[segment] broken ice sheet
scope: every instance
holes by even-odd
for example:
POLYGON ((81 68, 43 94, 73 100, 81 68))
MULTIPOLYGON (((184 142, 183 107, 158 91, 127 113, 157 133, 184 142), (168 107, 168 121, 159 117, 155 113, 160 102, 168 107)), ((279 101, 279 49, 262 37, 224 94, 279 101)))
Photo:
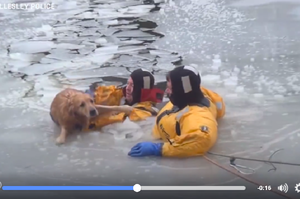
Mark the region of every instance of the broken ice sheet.
POLYGON ((154 68, 154 69, 158 69, 162 70, 169 71, 175 68, 176 67, 172 64, 171 63, 165 64, 158 63, 154 68))
POLYGON ((135 39, 142 41, 148 41, 149 42, 150 41, 151 42, 156 40, 156 37, 154 36, 150 37, 137 38, 135 39))
POLYGON ((172 54, 172 52, 163 50, 149 50, 149 53, 153 55, 164 56, 162 55, 167 55, 168 56, 172 54))
POLYGON ((81 41, 77 38, 76 40, 71 38, 66 38, 62 39, 58 39, 57 42, 58 43, 66 43, 71 44, 80 45, 82 41, 81 41))
POLYGON ((45 54, 43 53, 30 54, 20 53, 10 53, 9 56, 12 59, 23 61, 30 62, 36 62, 40 61, 44 56, 45 58, 45 54))
POLYGON ((117 53, 119 47, 118 45, 114 45, 112 46, 101 47, 96 49, 95 50, 95 54, 113 54, 117 53))
POLYGON ((96 41, 95 39, 95 43, 102 44, 106 44, 107 42, 106 38, 102 37, 100 39, 99 37, 96 41))
POLYGON ((78 28, 82 30, 83 27, 87 27, 91 28, 89 27, 99 28, 100 25, 99 22, 98 22, 94 20, 87 20, 83 21, 80 21, 75 24, 78 28))
POLYGON ((118 62, 127 63, 132 63, 137 62, 142 60, 142 58, 138 57, 134 57, 130 55, 121 55, 118 60, 118 62))
POLYGON ((110 46, 115 45, 119 43, 120 41, 121 40, 113 35, 111 36, 107 36, 105 37, 107 42, 107 44, 103 44, 101 45, 110 46))
POLYGON ((79 53, 83 55, 87 55, 91 53, 92 53, 95 48, 92 46, 88 46, 84 48, 78 50, 79 53))
POLYGON ((120 8, 132 6, 138 5, 142 4, 138 1, 121 1, 123 2, 119 2, 108 4, 107 5, 111 8, 119 9, 120 8))
POLYGON ((155 63, 153 62, 140 62, 138 65, 138 66, 146 69, 151 71, 153 68, 155 63))
POLYGON ((107 28, 99 30, 100 33, 106 36, 111 36, 115 34, 115 33, 119 31, 120 30, 111 27, 109 28, 107 28))
POLYGON ((137 6, 127 7, 129 8, 118 9, 119 12, 122 12, 130 14, 139 14, 143 13, 142 14, 150 12, 151 9, 155 8, 155 5, 135 5, 137 6))
POLYGON ((114 26, 114 28, 119 29, 137 29, 139 25, 140 24, 128 24, 130 25, 126 25, 114 26))
POLYGON ((72 25, 73 26, 67 26, 64 24, 58 24, 60 25, 56 25, 53 27, 53 31, 57 33, 58 32, 60 32, 73 31, 73 32, 81 30, 80 29, 80 27, 72 25))
POLYGON ((75 25, 75 23, 79 22, 82 20, 71 18, 70 18, 69 14, 64 16, 61 18, 56 19, 61 23, 63 23, 65 25, 75 25))
POLYGON ((143 59, 139 57, 135 57, 127 55, 123 55, 112 65, 119 66, 117 65, 129 68, 133 67, 137 67, 139 66, 145 68, 149 68, 149 69, 153 67, 154 64, 155 63, 148 60, 143 59))
POLYGON ((76 39, 74 38, 78 39, 78 33, 76 33, 72 31, 67 31, 65 32, 60 32, 55 34, 57 35, 55 35, 57 39, 66 39, 64 38, 72 39, 76 39))
POLYGON ((129 53, 133 55, 134 54, 139 54, 140 52, 141 51, 147 48, 145 47, 147 46, 131 46, 127 45, 129 46, 123 46, 119 47, 118 53, 129 53))
POLYGON ((100 33, 96 33, 96 30, 90 30, 86 29, 88 30, 83 30, 77 34, 81 37, 92 36, 98 35, 101 36, 101 34, 100 33))
POLYGON ((57 79, 63 84, 75 85, 88 86, 96 82, 102 82, 104 81, 100 78, 96 77, 90 77, 92 78, 81 79, 83 78, 77 79, 69 79, 65 78, 57 79))
POLYGON ((102 25, 107 25, 105 26, 112 25, 118 25, 119 23, 117 19, 114 19, 110 20, 106 20, 102 22, 102 25))
POLYGON ((42 64, 52 64, 53 62, 53 64, 59 61, 57 59, 53 59, 45 57, 41 59, 40 62, 42 64))
POLYGON ((89 86, 97 82, 101 82, 96 79, 88 79, 90 80, 86 82, 82 82, 81 84, 80 80, 77 80, 74 84, 66 82, 62 82, 63 85, 68 85, 68 87, 70 87, 80 90, 84 91, 90 88, 89 87, 89 86))
POLYGON ((152 70, 154 63, 149 62, 145 62, 141 61, 143 62, 130 63, 132 64, 128 63, 118 63, 122 65, 121 66, 128 68, 143 68, 148 70, 152 70))
POLYGON ((59 49, 80 49, 86 47, 83 45, 79 45, 67 43, 60 43, 58 44, 57 44, 56 48, 59 49))
POLYGON ((98 12, 99 16, 103 17, 112 18, 118 18, 116 17, 120 15, 119 14, 117 10, 113 8, 102 8, 104 9, 99 9, 98 12))
POLYGON ((153 31, 155 29, 153 28, 140 28, 141 31, 153 31))
POLYGON ((94 27, 84 28, 86 27, 81 27, 80 31, 84 32, 95 33, 97 31, 101 31, 101 28, 99 24, 98 23, 98 27, 92 28, 94 27))
POLYGON ((147 13, 131 14, 122 13, 118 12, 104 13, 102 13, 102 9, 100 12, 99 10, 99 16, 94 18, 97 18, 99 20, 107 19, 124 18, 135 18, 140 17, 146 15, 147 15, 147 13))
POLYGON ((83 57, 83 55, 78 54, 74 54, 74 52, 69 51, 71 50, 61 49, 54 49, 49 52, 50 54, 46 56, 46 58, 50 58, 59 60, 63 61, 77 59, 75 58, 83 57))
POLYGON ((119 20, 119 25, 130 25, 133 21, 134 23, 134 20, 130 20, 126 19, 127 20, 119 20))
POLYGON ((49 51, 56 46, 52 41, 24 41, 16 43, 10 45, 10 52, 13 53, 34 53, 47 52, 49 51))
POLYGON ((56 8, 58 10, 64 10, 78 7, 77 2, 75 1, 59 1, 59 3, 56 8))
POLYGON ((96 48, 97 46, 98 45, 94 43, 91 41, 87 41, 85 40, 81 42, 80 45, 84 45, 88 47, 89 45, 89 47, 93 47, 96 48))
POLYGON ((54 36, 46 36, 36 35, 36 37, 32 38, 29 39, 32 41, 49 41, 53 40, 54 36))
POLYGON ((68 79, 82 79, 87 78, 104 77, 122 75, 126 75, 131 74, 125 68, 121 67, 106 67, 104 68, 100 68, 92 70, 78 71, 73 71, 64 73, 64 76, 68 79))
POLYGON ((119 45, 123 45, 122 44, 124 45, 137 44, 142 44, 145 42, 141 41, 132 39, 130 40, 123 40, 119 42, 119 45))
POLYGON ((27 67, 25 67, 21 68, 17 71, 23 73, 27 75, 40 75, 53 72, 59 72, 72 67, 72 63, 70 62, 58 62, 54 64, 34 64, 27 67))
POLYGON ((97 46, 96 42, 95 44, 95 39, 96 41, 99 37, 103 36, 99 33, 99 34, 97 33, 96 35, 92 35, 80 37, 77 39, 82 40, 81 45, 92 46, 90 45, 94 46, 95 49, 97 46))
POLYGON ((30 66, 32 63, 33 62, 28 62, 16 60, 8 60, 5 65, 6 70, 10 70, 10 71, 14 72, 18 71, 19 68, 30 66))
POLYGON ((61 86, 57 80, 51 76, 31 76, 30 81, 34 81, 35 83, 34 89, 37 91, 38 90, 51 90, 56 92, 61 86))
POLYGON ((98 17, 97 13, 93 12, 84 12, 82 13, 81 13, 77 15, 74 16, 75 19, 93 19, 98 17))
POLYGON ((143 32, 139 30, 126 30, 124 31, 123 31, 113 34, 117 37, 123 37, 134 38, 138 37, 136 38, 141 37, 152 37, 154 36, 148 33, 144 32, 143 32))
POLYGON ((134 54, 131 56, 142 58, 140 59, 145 59, 151 61, 152 61, 156 60, 156 56, 149 54, 143 53, 145 54, 134 54))
POLYGON ((105 55, 95 54, 93 51, 93 53, 88 55, 84 57, 74 59, 73 62, 76 63, 87 62, 91 62, 98 65, 99 66, 103 65, 105 63, 114 57, 115 56, 111 54, 109 55, 105 55))
POLYGON ((169 57, 158 57, 157 60, 159 63, 168 63, 177 62, 181 60, 182 59, 178 56, 171 56, 169 57))

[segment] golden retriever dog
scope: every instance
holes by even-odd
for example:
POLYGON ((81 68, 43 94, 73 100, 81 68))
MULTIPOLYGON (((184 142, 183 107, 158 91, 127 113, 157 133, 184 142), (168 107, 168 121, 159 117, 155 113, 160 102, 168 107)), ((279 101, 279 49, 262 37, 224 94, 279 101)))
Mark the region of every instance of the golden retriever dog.
POLYGON ((67 135, 75 131, 82 131, 83 129, 87 129, 91 119, 101 114, 106 114, 109 112, 123 112, 130 113, 133 107, 127 106, 111 106, 95 105, 93 98, 90 95, 78 90, 70 88, 67 88, 56 95, 52 102, 50 109, 50 115, 52 119, 60 128, 60 135, 57 137, 56 142, 57 144, 61 144, 65 143, 67 135))

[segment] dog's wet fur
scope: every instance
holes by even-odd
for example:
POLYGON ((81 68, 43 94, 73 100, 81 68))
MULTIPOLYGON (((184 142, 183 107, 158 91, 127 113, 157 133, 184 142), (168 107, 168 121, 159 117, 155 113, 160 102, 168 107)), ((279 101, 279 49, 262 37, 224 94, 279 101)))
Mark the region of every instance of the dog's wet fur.
POLYGON ((56 142, 57 144, 61 144, 65 143, 68 134, 74 131, 81 131, 84 129, 88 128, 89 123, 91 118, 96 117, 99 113, 97 109, 93 99, 90 95, 83 92, 75 89, 67 88, 56 95, 51 105, 50 111, 50 115, 53 121, 60 127, 61 131, 59 136, 57 137, 56 142))

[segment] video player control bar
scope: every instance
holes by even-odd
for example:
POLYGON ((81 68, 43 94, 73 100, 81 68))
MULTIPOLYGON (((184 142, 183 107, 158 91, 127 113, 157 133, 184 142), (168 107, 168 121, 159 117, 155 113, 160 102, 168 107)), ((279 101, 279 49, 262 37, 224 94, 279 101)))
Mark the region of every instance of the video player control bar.
POLYGON ((66 191, 70 190, 75 191, 75 190, 88 191, 94 191, 98 190, 103 191, 133 191, 137 192, 144 191, 186 191, 190 190, 197 191, 206 191, 210 190, 219 191, 239 191, 246 190, 246 186, 142 186, 138 184, 137 184, 133 186, 4 186, 3 185, 2 190, 7 191, 47 191, 51 190, 56 191, 66 191))

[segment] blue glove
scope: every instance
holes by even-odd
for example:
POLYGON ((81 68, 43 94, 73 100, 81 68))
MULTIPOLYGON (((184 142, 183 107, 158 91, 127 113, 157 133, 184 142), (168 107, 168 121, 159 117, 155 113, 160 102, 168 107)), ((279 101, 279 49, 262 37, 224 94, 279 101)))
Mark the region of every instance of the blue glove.
POLYGON ((141 142, 134 146, 128 154, 128 155, 132 157, 136 157, 151 156, 151 155, 158 156, 162 156, 162 149, 163 143, 159 143, 145 142, 141 142))

